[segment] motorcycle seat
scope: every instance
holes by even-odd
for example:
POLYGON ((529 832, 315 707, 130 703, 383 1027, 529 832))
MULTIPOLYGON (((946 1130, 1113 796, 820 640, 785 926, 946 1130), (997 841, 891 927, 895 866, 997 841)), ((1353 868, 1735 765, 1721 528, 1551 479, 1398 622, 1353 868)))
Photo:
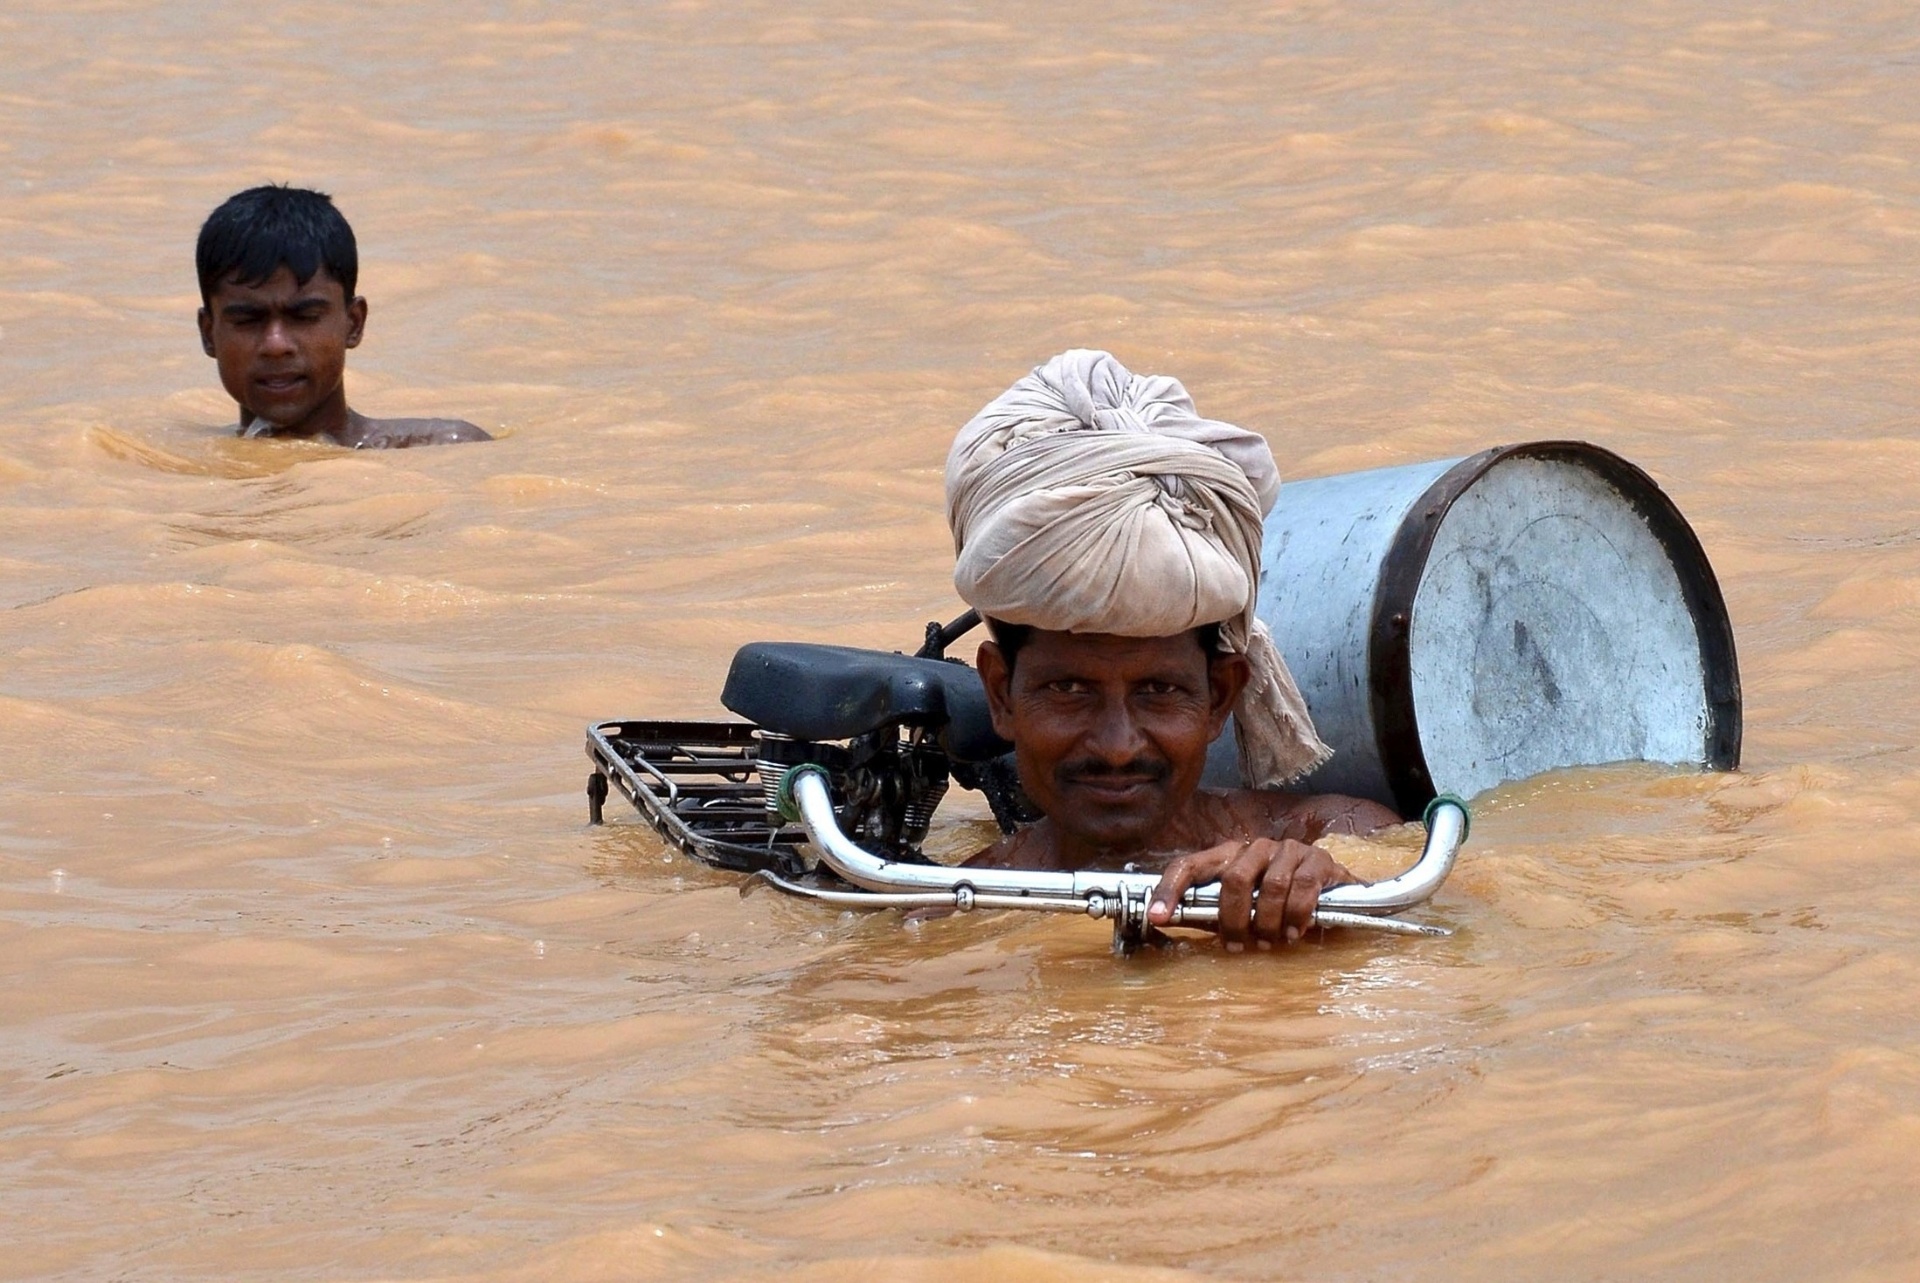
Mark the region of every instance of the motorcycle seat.
POLYGON ((867 734, 892 723, 936 730, 943 748, 957 762, 980 763, 1010 752, 1012 745, 993 732, 983 685, 974 669, 958 663, 842 646, 783 642, 755 642, 737 650, 720 698, 726 708, 768 730, 808 741, 837 741, 867 734))

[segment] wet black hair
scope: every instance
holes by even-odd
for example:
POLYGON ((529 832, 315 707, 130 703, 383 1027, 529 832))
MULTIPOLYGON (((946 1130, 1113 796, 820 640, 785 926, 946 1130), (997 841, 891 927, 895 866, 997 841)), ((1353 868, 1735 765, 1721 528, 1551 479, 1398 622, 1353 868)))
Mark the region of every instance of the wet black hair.
MULTIPOLYGON (((1014 669, 1019 651, 1028 643, 1034 631, 1032 626, 1012 624, 986 616, 984 621, 994 641, 1004 656, 1009 674, 1014 669)), ((1219 657, 1224 653, 1221 641, 1220 625, 1216 623, 1197 627, 1198 640, 1209 661, 1219 657)))
POLYGON ((357 247, 352 230, 326 193, 287 186, 265 185, 238 192, 213 211, 200 229, 196 252, 196 263, 203 304, 210 306, 212 293, 231 276, 247 286, 262 284, 282 266, 289 268, 302 286, 322 267, 343 286, 347 300, 353 299, 357 277, 357 247))

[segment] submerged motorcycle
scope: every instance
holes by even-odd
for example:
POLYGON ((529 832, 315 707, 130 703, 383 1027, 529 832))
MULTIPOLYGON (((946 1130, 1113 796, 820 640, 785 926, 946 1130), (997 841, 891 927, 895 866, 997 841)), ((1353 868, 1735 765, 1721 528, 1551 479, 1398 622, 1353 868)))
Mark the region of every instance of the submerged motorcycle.
MULTIPOLYGON (((745 721, 612 721, 588 728, 590 819, 603 823, 605 802, 617 789, 664 838, 701 863, 752 875, 789 894, 856 909, 989 909, 1067 912, 1113 921, 1115 951, 1129 953, 1147 937, 1146 909, 1159 875, 1124 871, 1051 872, 948 867, 928 860, 922 848, 936 809, 953 782, 983 793, 1003 833, 1039 817, 1020 787, 1009 744, 993 730, 981 681, 973 668, 945 656, 946 648, 980 622, 972 611, 949 624, 929 623, 924 644, 914 656, 817 644, 755 642, 736 652, 720 702, 745 721)), ((1445 930, 1390 917, 1429 899, 1449 873, 1469 822, 1459 800, 1441 797, 1427 809, 1428 840, 1419 862, 1396 879, 1323 892, 1316 923, 1435 935, 1445 930)), ((1219 887, 1190 888, 1169 925, 1206 928, 1217 922, 1219 887)))

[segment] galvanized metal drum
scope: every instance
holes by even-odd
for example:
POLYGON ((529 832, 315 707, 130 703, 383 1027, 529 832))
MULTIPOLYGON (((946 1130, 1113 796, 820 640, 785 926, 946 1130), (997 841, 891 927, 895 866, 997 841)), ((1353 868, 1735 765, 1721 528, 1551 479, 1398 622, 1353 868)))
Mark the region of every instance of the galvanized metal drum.
POLYGON ((1439 791, 1470 797, 1502 782, 1561 767, 1635 760, 1731 769, 1740 757, 1741 701, 1733 639, 1721 593, 1697 539, 1677 509, 1645 473, 1618 456, 1587 443, 1554 441, 1494 448, 1474 456, 1288 483, 1266 525, 1259 613, 1271 628, 1335 757, 1306 781, 1308 789, 1372 797, 1413 816, 1439 791))

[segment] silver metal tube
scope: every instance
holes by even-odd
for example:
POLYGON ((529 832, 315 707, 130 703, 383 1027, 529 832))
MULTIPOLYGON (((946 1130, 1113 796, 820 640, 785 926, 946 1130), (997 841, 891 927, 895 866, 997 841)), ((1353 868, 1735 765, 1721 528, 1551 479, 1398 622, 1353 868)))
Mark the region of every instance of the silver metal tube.
POLYGON ((1334 887, 1322 892, 1318 903, 1325 908, 1369 914, 1394 914, 1429 901, 1450 874, 1470 823, 1465 805, 1455 798, 1443 795, 1430 804, 1423 819, 1428 832, 1421 856, 1412 867, 1397 876, 1377 882, 1334 887))
POLYGON ((767 869, 755 875, 784 892, 833 904, 869 909, 890 908, 901 909, 934 908, 967 911, 974 909, 1023 909, 1086 913, 1088 908, 1086 901, 1066 897, 1016 896, 992 894, 968 894, 965 886, 955 890, 891 894, 866 891, 841 891, 812 886, 787 880, 767 869))
MULTIPOLYGON (((964 912, 976 909, 1021 910, 1081 913, 1096 917, 1115 916, 1104 903, 1065 897, 968 894, 964 886, 953 892, 924 892, 893 894, 864 891, 841 891, 789 881, 766 869, 755 875, 783 892, 829 904, 868 910, 888 909, 907 910, 927 908, 964 912)), ((1408 935, 1444 937, 1452 933, 1444 927, 1323 909, 1315 914, 1315 925, 1366 929, 1408 935)), ((1188 908, 1177 918, 1178 925, 1205 926, 1217 922, 1217 910, 1188 908)))
MULTIPOLYGON (((915 899, 911 905, 883 906, 863 897, 860 902, 879 907, 1038 908, 1084 912, 1094 917, 1144 916, 1144 907, 1160 880, 1159 874, 1106 871, 1057 872, 953 867, 890 861, 862 849, 840 830, 824 769, 806 764, 787 771, 778 787, 783 811, 803 823, 822 859, 838 876, 872 894, 915 899)), ((1320 895, 1327 926, 1350 917, 1375 917, 1399 912, 1429 900, 1450 872, 1468 827, 1467 809, 1456 799, 1442 796, 1429 807, 1425 820, 1429 832, 1420 859, 1402 874, 1378 883, 1331 888, 1320 895)), ((1215 883, 1189 889, 1176 906, 1171 925, 1212 925, 1218 918, 1219 886, 1215 883)), ((824 899, 826 895, 775 880, 776 885, 824 899)))

